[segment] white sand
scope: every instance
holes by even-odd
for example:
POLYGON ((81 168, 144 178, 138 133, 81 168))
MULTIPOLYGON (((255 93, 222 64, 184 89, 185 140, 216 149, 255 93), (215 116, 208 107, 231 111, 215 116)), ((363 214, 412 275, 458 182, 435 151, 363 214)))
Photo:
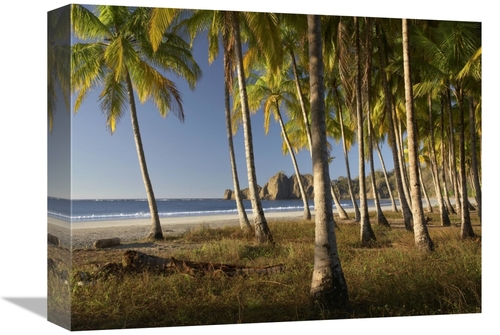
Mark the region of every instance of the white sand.
MULTIPOLYGON (((61 245, 65 247, 73 246, 73 248, 87 248, 92 247, 93 242, 99 239, 118 237, 123 242, 136 241, 144 238, 148 235, 151 225, 151 219, 145 219, 116 220, 102 221, 70 222, 67 221, 48 217, 48 233, 58 237, 61 245)), ((206 226, 212 228, 217 228, 227 226, 235 226, 239 225, 238 214, 233 215, 218 215, 187 217, 181 217, 161 218, 160 221, 164 234, 178 234, 200 226, 206 226)), ((266 218, 270 220, 282 218, 293 219, 301 219, 303 215, 303 211, 293 212, 265 213, 266 218)), ((254 217, 250 214, 248 216, 251 223, 254 217)))
MULTIPOLYGON (((137 219, 101 221, 71 222, 48 217, 48 233, 58 237, 61 245, 68 248, 72 245, 73 248, 90 248, 96 240, 101 239, 118 237, 123 242, 127 242, 136 241, 145 238, 149 233, 151 223, 151 219, 137 219)), ((161 218, 160 220, 163 231, 165 235, 182 233, 194 228, 201 226, 206 226, 212 228, 217 228, 227 226, 235 226, 239 225, 238 214, 232 214, 230 215, 216 215, 161 218)), ((303 216, 303 211, 295 211, 293 212, 277 212, 265 213, 266 219, 270 220, 285 219, 300 220, 303 216)), ((382 211, 392 211, 392 206, 383 206, 382 211)), ((346 212, 350 213, 354 212, 354 208, 346 208, 346 212)), ((253 221, 253 215, 247 214, 251 224, 253 221)), ((376 208, 369 207, 370 212, 376 208)), ((314 211, 311 211, 311 215, 314 215, 314 211)), ((434 198, 431 203, 435 204, 434 198)))

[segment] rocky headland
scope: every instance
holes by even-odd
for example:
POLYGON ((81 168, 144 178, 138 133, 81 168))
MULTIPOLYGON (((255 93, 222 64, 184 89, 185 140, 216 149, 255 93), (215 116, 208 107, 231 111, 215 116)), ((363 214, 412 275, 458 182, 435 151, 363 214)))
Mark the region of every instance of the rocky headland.
MULTIPOLYGON (((258 186, 260 200, 278 200, 297 199, 301 199, 301 195, 297 175, 293 175, 290 177, 286 176, 283 172, 280 172, 270 178, 268 182, 263 187, 258 186)), ((305 193, 308 199, 314 199, 313 182, 313 176, 310 174, 301 175, 301 178, 305 193)), ((235 198, 234 190, 226 189, 223 198, 225 200, 234 200, 235 198)), ((243 199, 249 199, 250 197, 248 188, 240 190, 240 193, 243 199)))

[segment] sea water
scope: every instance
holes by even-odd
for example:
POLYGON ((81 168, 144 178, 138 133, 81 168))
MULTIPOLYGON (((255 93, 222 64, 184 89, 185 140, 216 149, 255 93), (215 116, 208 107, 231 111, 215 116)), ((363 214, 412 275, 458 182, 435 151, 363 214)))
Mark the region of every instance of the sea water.
MULTIPOLYGON (((48 197, 48 215, 52 217, 69 221, 98 221, 132 219, 151 218, 148 203, 146 199, 103 199, 81 200, 72 200, 48 197)), ((156 202, 160 218, 171 217, 179 217, 221 215, 237 214, 236 204, 234 200, 208 199, 157 199, 156 202)), ((302 200, 263 200, 261 201, 264 212, 284 212, 301 211, 304 209, 302 200)), ((340 205, 345 209, 353 208, 351 200, 342 200, 340 205)), ((252 212, 250 200, 244 200, 243 202, 245 209, 249 214, 252 212)), ((382 199, 380 205, 385 206, 390 205, 390 200, 382 199)), ((308 204, 311 210, 314 210, 314 204, 313 200, 309 200, 308 204)), ((373 201, 368 199, 368 205, 373 207, 373 201)))

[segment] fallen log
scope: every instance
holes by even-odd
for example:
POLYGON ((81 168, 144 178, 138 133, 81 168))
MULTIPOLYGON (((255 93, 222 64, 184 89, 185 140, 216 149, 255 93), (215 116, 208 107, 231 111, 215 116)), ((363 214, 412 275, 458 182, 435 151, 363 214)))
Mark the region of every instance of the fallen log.
POLYGON ((206 262, 196 262, 176 259, 172 257, 166 258, 150 255, 134 250, 128 250, 123 254, 122 264, 124 269, 137 271, 153 269, 162 272, 178 272, 193 275, 202 275, 217 272, 221 272, 229 276, 256 274, 261 275, 266 275, 284 272, 285 266, 282 264, 263 267, 247 267, 229 264, 206 262))
POLYGON ((238 276, 257 275, 267 275, 281 273, 286 269, 284 264, 262 267, 247 267, 228 264, 205 262, 195 262, 176 259, 172 257, 166 258, 146 254, 142 252, 134 250, 128 250, 123 254, 122 263, 108 263, 101 265, 97 265, 97 270, 90 272, 76 272, 73 276, 73 280, 77 285, 81 286, 90 284, 96 280, 112 277, 121 278, 127 274, 138 273, 148 271, 152 271, 165 274, 183 273, 193 276, 202 276, 213 273, 222 273, 230 277, 238 276))
POLYGON ((120 238, 114 237, 116 238, 100 239, 95 241, 93 245, 94 248, 98 249, 102 248, 106 248, 114 246, 120 245, 121 241, 120 238))
POLYGON ((53 244, 51 245, 59 246, 60 244, 59 238, 56 236, 49 233, 48 234, 48 243, 53 244))

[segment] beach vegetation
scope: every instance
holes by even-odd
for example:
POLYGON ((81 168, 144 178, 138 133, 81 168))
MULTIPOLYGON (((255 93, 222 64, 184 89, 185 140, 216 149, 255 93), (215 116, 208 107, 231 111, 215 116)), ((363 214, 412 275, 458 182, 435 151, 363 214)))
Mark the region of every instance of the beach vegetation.
MULTIPOLYGON (((422 252, 414 248, 414 235, 405 230, 403 222, 397 213, 387 213, 392 228, 376 225, 372 226, 378 238, 369 245, 359 242, 359 225, 350 220, 335 220, 340 227, 336 231, 338 251, 349 292, 350 312, 315 308, 310 299, 311 274, 313 270, 315 227, 311 222, 295 219, 270 220, 269 224, 276 239, 283 242, 273 245, 258 245, 251 234, 245 235, 237 225, 218 229, 201 226, 163 242, 156 242, 157 247, 140 249, 153 255, 200 262, 226 263, 251 267, 285 264, 285 272, 259 276, 227 276, 219 272, 196 277, 181 273, 165 274, 148 271, 103 279, 83 285, 73 280, 69 286, 62 283, 54 286, 50 307, 62 311, 71 297, 71 328, 77 330, 180 326, 341 319, 481 313, 481 229, 476 211, 470 215, 477 235, 475 239, 461 240, 459 219, 449 227, 441 227, 438 213, 428 214, 436 224, 428 226, 435 248, 433 253, 422 252), (173 245, 184 245, 178 248, 167 248, 173 245)), ((127 245, 118 248, 73 250, 73 271, 95 271, 96 265, 120 261, 127 245)), ((49 272, 48 280, 59 281, 55 272, 49 272)), ((376 221, 376 212, 369 212, 370 219, 376 221)))

